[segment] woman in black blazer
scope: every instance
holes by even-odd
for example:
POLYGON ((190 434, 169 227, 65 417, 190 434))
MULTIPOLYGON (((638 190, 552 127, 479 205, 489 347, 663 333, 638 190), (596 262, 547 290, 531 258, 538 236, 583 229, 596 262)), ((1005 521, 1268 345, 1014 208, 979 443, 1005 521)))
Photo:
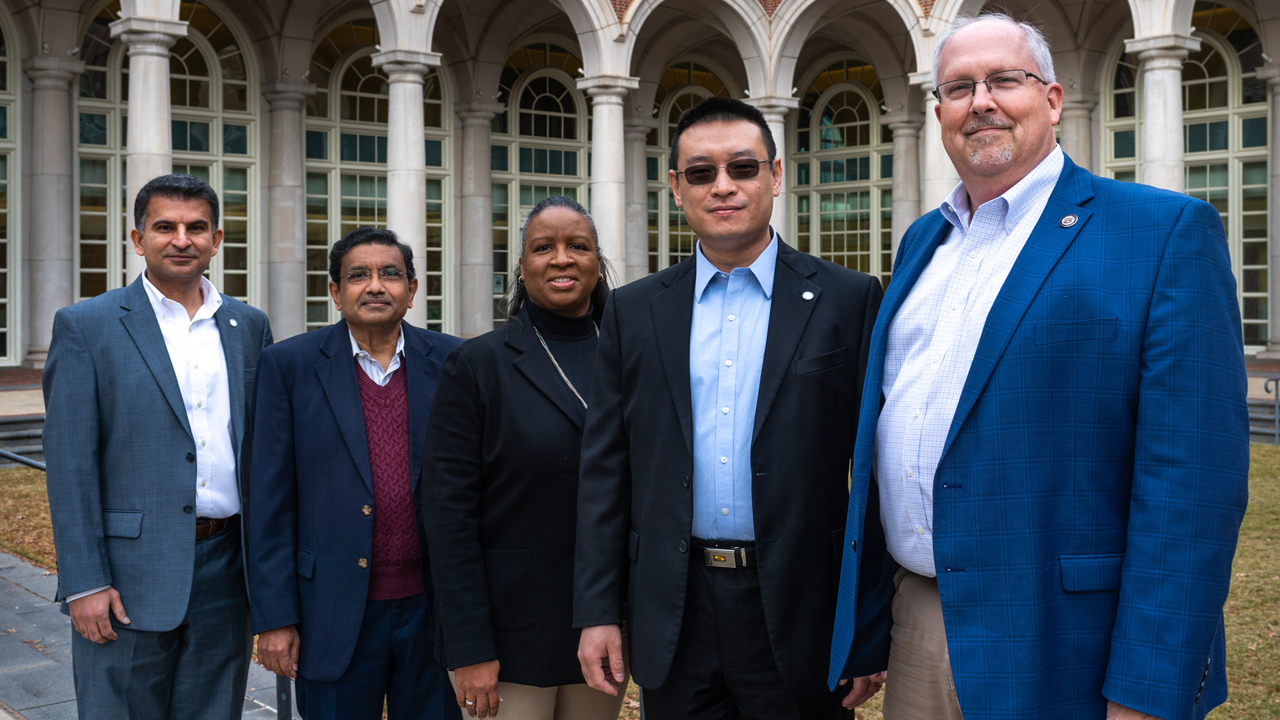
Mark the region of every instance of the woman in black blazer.
POLYGON ((571 622, 579 454, 600 318, 609 289, 607 261, 600 255, 594 224, 586 210, 572 199, 552 197, 534 207, 523 226, 518 275, 505 326, 466 342, 446 359, 431 410, 422 483, 427 537, 436 599, 434 619, 441 662, 452 671, 459 706, 474 718, 502 714, 504 720, 531 718, 616 720, 622 700, 587 687, 576 655, 580 633, 571 622))

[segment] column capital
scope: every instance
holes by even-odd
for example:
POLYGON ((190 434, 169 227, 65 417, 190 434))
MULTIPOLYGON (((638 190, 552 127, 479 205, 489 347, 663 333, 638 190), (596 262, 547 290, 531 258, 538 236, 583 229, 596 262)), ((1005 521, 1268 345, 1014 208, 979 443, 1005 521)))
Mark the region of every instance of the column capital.
POLYGON ((389 83, 405 82, 422 84, 424 75, 433 68, 441 65, 441 55, 437 53, 399 49, 380 51, 371 56, 373 66, 381 68, 388 74, 389 83))
POLYGON ((577 88, 587 93, 595 104, 613 104, 621 106, 626 95, 632 90, 638 89, 639 85, 638 78, 626 76, 601 74, 577 79, 576 84, 577 88))
POLYGON ((280 81, 265 84, 262 89, 262 94, 268 101, 272 110, 301 110, 303 104, 307 98, 316 93, 317 87, 310 83, 292 83, 280 81))
POLYGON ((1280 62, 1273 62, 1257 68, 1257 75, 1258 79, 1267 81, 1272 88, 1273 93, 1280 93, 1280 62))
POLYGON ((41 55, 22 61, 22 69, 32 80, 36 90, 66 90, 77 75, 84 71, 84 62, 65 58, 41 55))
POLYGON ((168 58, 170 48, 179 39, 188 36, 188 23, 181 21, 156 18, 136 17, 124 17, 109 24, 111 37, 121 39, 128 47, 128 53, 130 57, 141 55, 151 55, 168 58))
POLYGON ((650 132, 660 126, 660 122, 653 118, 648 118, 637 116, 626 117, 624 124, 624 140, 633 142, 645 140, 650 132))
POLYGON ((926 71, 912 73, 908 75, 909 85, 916 86, 920 86, 926 96, 932 97, 932 90, 935 88, 931 69, 926 71))
POLYGON ((465 125, 472 126, 488 125, 494 116, 506 110, 506 106, 500 103, 476 101, 478 102, 458 103, 454 105, 455 112, 465 125))
POLYGON ((1199 51, 1201 44, 1201 39, 1191 36, 1176 34, 1167 34, 1140 38, 1125 39, 1125 51, 1136 55, 1140 64, 1150 66, 1150 69, 1181 69, 1181 64, 1191 52, 1199 51))
POLYGON ((1079 94, 1068 97, 1064 97, 1062 108, 1062 113, 1064 117, 1069 116, 1088 116, 1098 104, 1099 97, 1095 94, 1079 94))
POLYGON ((778 96, 764 96, 756 98, 744 98, 744 102, 757 108, 765 117, 767 121, 779 123, 785 122, 786 115, 791 110, 799 107, 799 99, 795 98, 778 96))
POLYGON ((879 120, 880 124, 887 126, 894 132, 895 137, 900 134, 907 135, 915 135, 924 124, 924 119, 922 113, 900 112, 894 112, 882 115, 879 120))

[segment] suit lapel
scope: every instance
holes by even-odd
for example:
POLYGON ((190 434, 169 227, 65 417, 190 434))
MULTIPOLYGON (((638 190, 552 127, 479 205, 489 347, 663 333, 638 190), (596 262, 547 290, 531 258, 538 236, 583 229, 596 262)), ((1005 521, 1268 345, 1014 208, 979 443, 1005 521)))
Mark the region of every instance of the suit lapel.
POLYGON ((242 331, 239 325, 240 317, 238 313, 227 308, 225 296, 223 304, 215 314, 214 318, 217 325, 224 354, 230 401, 233 449, 238 456, 243 439, 245 406, 244 361, 242 346, 242 331))
POLYGON ((345 320, 318 332, 327 332, 328 336, 322 344, 321 350, 328 357, 316 366, 318 376, 338 426, 350 453, 370 493, 373 489, 371 466, 355 363, 351 350, 351 343, 345 320))
POLYGON ((411 451, 411 488, 416 491, 425 450, 425 436, 430 407, 441 366, 439 361, 431 357, 432 344, 426 333, 402 321, 401 330, 405 337, 405 353, 404 366, 406 374, 406 388, 408 400, 409 440, 411 451))
POLYGON ((807 258, 787 245, 779 238, 775 275, 770 304, 770 315, 752 435, 753 442, 759 434, 798 347, 809 318, 821 298, 821 288, 808 280, 816 271, 807 258), (807 291, 813 293, 807 301, 802 294, 807 291))
POLYGON ((585 416, 585 408, 569 389, 538 340, 526 315, 522 313, 511 318, 505 326, 505 343, 519 353, 513 363, 517 370, 541 392, 581 431, 585 416))
POLYGON ((989 313, 941 454, 943 458, 986 384, 1015 331, 1048 275, 1091 216, 1091 212, 1078 206, 1092 197, 1089 173, 1075 166, 1068 158, 1064 158, 1064 166, 1054 191, 995 300, 989 313), (1068 215, 1075 215, 1078 220, 1069 227, 1062 227, 1061 220, 1068 215))
POLYGON ((658 350, 669 388, 690 457, 693 453, 693 437, 690 362, 689 356, 693 314, 693 299, 696 276, 694 258, 690 258, 681 263, 681 269, 670 278, 667 288, 653 297, 651 307, 658 350))
POLYGON ((130 310, 121 319, 169 404, 188 436, 194 439, 170 356, 149 298, 139 276, 127 289, 123 309, 130 310))

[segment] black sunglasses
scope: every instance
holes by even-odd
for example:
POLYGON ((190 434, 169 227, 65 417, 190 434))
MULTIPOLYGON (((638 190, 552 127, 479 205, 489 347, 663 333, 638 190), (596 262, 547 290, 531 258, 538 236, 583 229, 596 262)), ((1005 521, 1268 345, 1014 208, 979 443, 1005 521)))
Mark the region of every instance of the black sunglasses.
POLYGON ((746 180, 758 176, 761 164, 770 163, 771 160, 742 159, 731 162, 725 166, 715 166, 711 164, 699 164, 691 166, 682 171, 677 171, 677 175, 684 174, 687 182, 691 185, 705 185, 715 182, 720 168, 725 168, 731 180, 738 181, 746 180))

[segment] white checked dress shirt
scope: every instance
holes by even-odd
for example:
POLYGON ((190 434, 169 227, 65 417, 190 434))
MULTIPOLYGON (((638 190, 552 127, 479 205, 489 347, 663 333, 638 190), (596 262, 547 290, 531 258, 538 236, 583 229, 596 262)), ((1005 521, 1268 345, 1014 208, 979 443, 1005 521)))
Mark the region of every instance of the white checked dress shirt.
POLYGON ((952 227, 902 304, 890 325, 882 389, 886 399, 879 418, 876 435, 875 467, 881 495, 881 513, 889 551, 898 563, 918 575, 935 577, 932 503, 935 471, 991 307, 1052 194, 1064 164, 1064 154, 1057 147, 1038 166, 1005 193, 971 212, 963 184, 956 186, 940 210, 952 227))
POLYGON ((404 348, 404 334, 400 331, 394 356, 385 370, 380 363, 367 352, 361 349, 353 335, 349 332, 353 355, 367 376, 378 385, 384 387, 390 379, 395 370, 400 367, 404 348))

